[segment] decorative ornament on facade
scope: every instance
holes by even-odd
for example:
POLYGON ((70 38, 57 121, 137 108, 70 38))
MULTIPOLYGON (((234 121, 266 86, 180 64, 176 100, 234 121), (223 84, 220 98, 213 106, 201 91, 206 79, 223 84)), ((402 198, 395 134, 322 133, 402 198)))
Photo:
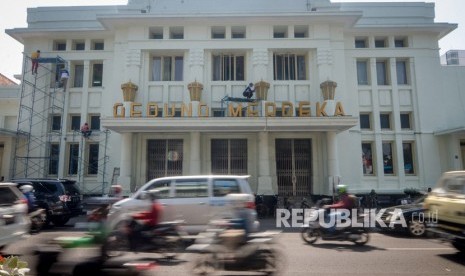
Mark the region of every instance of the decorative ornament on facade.
POLYGON ((320 84, 320 86, 323 96, 324 100, 334 100, 335 94, 335 90, 337 86, 337 83, 333 81, 328 80, 320 84))
POLYGON ((140 67, 141 65, 141 51, 136 49, 128 49, 126 55, 126 66, 136 66, 140 67))
POLYGON ((137 90, 138 90, 138 86, 130 81, 126 83, 123 83, 121 86, 122 91, 123 89, 123 98, 125 102, 134 102, 137 90))
POLYGON ((190 49, 189 54, 189 66, 203 66, 204 64, 204 50, 202 49, 190 49))
POLYGON ((332 65, 333 63, 333 58, 331 50, 327 48, 318 48, 317 51, 317 64, 320 65, 326 64, 328 65, 332 65))
POLYGON ((257 49, 253 49, 253 54, 252 58, 253 64, 254 66, 261 65, 268 65, 268 49, 264 48, 255 48, 257 49))
POLYGON ((190 95, 191 102, 192 101, 200 101, 201 95, 201 93, 203 89, 203 85, 200 83, 196 81, 195 81, 188 84, 188 88, 190 95))
POLYGON ((256 97, 257 100, 267 100, 267 96, 269 88, 270 88, 270 84, 262 80, 259 82, 255 83, 255 87, 256 97))

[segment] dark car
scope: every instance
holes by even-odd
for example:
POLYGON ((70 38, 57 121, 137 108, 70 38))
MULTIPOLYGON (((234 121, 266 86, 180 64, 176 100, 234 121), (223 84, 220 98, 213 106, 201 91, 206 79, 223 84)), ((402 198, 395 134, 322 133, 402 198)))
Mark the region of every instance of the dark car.
POLYGON ((78 216, 83 213, 82 196, 78 187, 76 181, 64 179, 34 179, 28 178, 26 179, 15 179, 11 182, 17 183, 18 187, 25 185, 32 185, 34 188, 34 194, 36 198, 36 203, 39 208, 43 208, 46 210, 47 218, 47 223, 51 222, 58 227, 66 224, 70 218, 78 216))
POLYGON ((387 228, 383 228, 380 230, 392 230, 407 231, 407 233, 414 237, 421 237, 426 235, 426 228, 430 220, 426 211, 423 205, 423 202, 426 196, 421 196, 415 200, 410 203, 386 208, 385 211, 381 217, 381 220, 388 226, 387 228), (402 216, 406 223, 402 225, 403 220, 400 219, 402 216), (393 227, 389 227, 390 225, 393 227))

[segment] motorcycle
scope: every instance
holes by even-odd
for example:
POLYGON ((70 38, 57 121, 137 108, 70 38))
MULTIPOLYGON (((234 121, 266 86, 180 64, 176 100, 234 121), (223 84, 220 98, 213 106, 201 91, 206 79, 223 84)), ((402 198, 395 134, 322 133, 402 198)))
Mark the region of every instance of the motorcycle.
POLYGON ((212 226, 206 233, 200 234, 195 243, 187 248, 187 250, 202 253, 192 262, 192 272, 196 275, 208 275, 220 271, 250 271, 259 272, 268 275, 279 275, 284 266, 285 260, 284 256, 277 248, 275 241, 280 232, 274 232, 270 231, 246 235, 244 229, 237 229, 237 222, 231 219, 229 220, 218 220, 211 223, 212 226))
MULTIPOLYGON (((304 224, 301 230, 301 237, 306 243, 310 244, 314 244, 318 239, 336 241, 349 241, 354 243, 357 245, 364 245, 369 241, 370 237, 369 233, 367 229, 363 227, 353 227, 349 226, 341 229, 334 229, 326 228, 322 227, 317 219, 316 219, 304 224)), ((322 208, 322 201, 316 204, 316 207, 312 208, 310 216, 315 216, 318 218, 324 217, 329 210, 322 208)), ((363 222, 363 215, 359 215, 356 219, 363 222)))
POLYGON ((179 252, 183 250, 184 246, 183 239, 184 233, 181 228, 181 226, 184 222, 179 220, 177 221, 161 222, 156 226, 150 229, 143 229, 137 225, 136 220, 126 220, 119 223, 104 239, 102 246, 101 253, 103 258, 106 259, 119 256, 127 252, 134 252, 159 253, 168 258, 175 258, 179 252))
POLYGON ((29 213, 28 216, 30 220, 31 223, 30 228, 30 232, 33 233, 37 233, 41 231, 46 224, 47 220, 46 210, 42 208, 39 208, 29 213))

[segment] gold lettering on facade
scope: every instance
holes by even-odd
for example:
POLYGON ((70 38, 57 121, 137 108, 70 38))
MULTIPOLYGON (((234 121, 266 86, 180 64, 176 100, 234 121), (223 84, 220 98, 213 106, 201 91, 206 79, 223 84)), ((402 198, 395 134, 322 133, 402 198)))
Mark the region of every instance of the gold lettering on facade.
MULTIPOLYGON (((299 101, 297 110, 294 109, 294 103, 287 101, 281 103, 281 117, 293 117, 295 112, 297 117, 312 117, 311 101, 299 101)), ((259 102, 249 102, 246 106, 242 104, 236 104, 230 103, 227 108, 228 108, 228 117, 241 117, 245 116, 249 117, 257 117, 261 116, 258 108, 260 104, 259 102), (246 107, 246 112, 244 116, 242 111, 246 107)), ((186 117, 192 117, 194 111, 192 103, 186 104, 182 103, 177 105, 173 103, 171 104, 165 103, 163 106, 163 117, 173 117, 177 116, 186 117), (181 112, 176 115, 176 111, 181 112)), ((264 102, 264 117, 276 117, 277 111, 277 104, 274 102, 264 102)), ((159 117, 159 108, 160 108, 156 102, 148 102, 145 113, 146 117, 159 117)), ((130 103, 130 117, 142 117, 143 115, 141 103, 130 103)), ((123 103, 115 103, 113 107, 113 117, 118 118, 124 118, 126 115, 123 103)), ((316 106, 316 111, 314 116, 319 117, 328 117, 326 110, 327 105, 326 102, 321 103, 317 101, 316 106)), ((209 106, 204 103, 198 103, 198 108, 197 113, 198 117, 209 117, 209 106)), ((341 102, 337 102, 334 111, 334 116, 346 116, 343 106, 341 102)))
POLYGON ((276 104, 273 102, 266 102, 265 105, 265 116, 268 117, 275 117, 276 115, 276 109, 277 111, 276 104), (270 112, 270 107, 272 108, 270 112))
POLYGON ((341 102, 337 102, 335 110, 334 116, 345 116, 344 108, 343 107, 341 102))
POLYGON ((318 101, 316 104, 316 116, 319 117, 324 116, 328 116, 325 110, 326 106, 326 102, 323 102, 323 103, 320 107, 320 103, 318 101))
POLYGON ((157 103, 153 102, 149 102, 147 106, 147 117, 158 117, 158 113, 159 109, 157 103))
POLYGON ((258 106, 258 103, 256 102, 252 103, 249 103, 247 106, 247 117, 258 117, 258 111, 256 107, 258 106))
POLYGON ((138 108, 142 106, 142 104, 140 103, 136 103, 132 102, 130 106, 130 117, 140 117, 142 116, 142 112, 138 108))
POLYGON ((198 116, 201 117, 209 117, 209 109, 207 104, 203 103, 199 103, 198 116), (205 110, 205 115, 202 114, 202 110, 205 110))
POLYGON ((285 101, 283 102, 282 103, 282 116, 285 117, 292 117, 294 113, 294 108, 292 103, 290 102, 285 101))
POLYGON ((237 108, 234 108, 233 104, 231 102, 228 107, 229 111, 229 116, 232 117, 242 117, 242 105, 237 105, 237 108))
POLYGON ((115 103, 113 107, 113 117, 118 118, 125 117, 125 108, 122 103, 115 103), (119 112, 120 111, 122 112, 119 112))
POLYGON ((163 116, 166 117, 174 117, 175 115, 175 110, 176 112, 175 105, 176 104, 171 104, 171 108, 170 109, 169 106, 166 102, 164 105, 164 112, 163 116), (171 109, 171 114, 169 111, 171 109))
POLYGON ((303 102, 299 102, 299 110, 298 108, 299 116, 302 117, 309 117, 311 116, 311 112, 310 103, 309 101, 301 101, 303 102))
POLYGON ((183 102, 181 105, 181 117, 185 117, 187 113, 188 118, 189 117, 192 117, 192 103, 189 103, 189 105, 185 105, 183 102))

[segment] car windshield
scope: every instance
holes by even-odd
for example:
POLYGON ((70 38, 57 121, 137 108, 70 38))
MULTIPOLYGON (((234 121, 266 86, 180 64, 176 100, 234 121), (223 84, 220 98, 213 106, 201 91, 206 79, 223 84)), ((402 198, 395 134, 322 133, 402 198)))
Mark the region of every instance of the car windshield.
POLYGON ((13 190, 8 187, 0 187, 0 206, 3 205, 11 205, 15 203, 18 199, 18 197, 13 191, 13 190))
POLYGON ((80 191, 78 187, 74 181, 64 181, 66 182, 62 182, 66 192, 71 195, 80 194, 80 191))

